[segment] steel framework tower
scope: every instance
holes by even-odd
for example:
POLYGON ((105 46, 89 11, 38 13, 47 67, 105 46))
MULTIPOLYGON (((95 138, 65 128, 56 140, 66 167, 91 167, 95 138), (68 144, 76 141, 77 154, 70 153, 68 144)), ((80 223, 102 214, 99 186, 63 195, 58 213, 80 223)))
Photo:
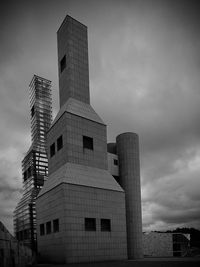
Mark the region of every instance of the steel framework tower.
POLYGON ((23 195, 14 212, 14 232, 17 239, 22 241, 34 250, 36 249, 36 218, 35 201, 38 194, 48 176, 48 163, 46 147, 46 134, 52 122, 52 108, 51 85, 51 81, 38 76, 34 75, 30 84, 30 99, 31 121, 31 129, 32 143, 30 148, 22 161, 23 187, 23 195))

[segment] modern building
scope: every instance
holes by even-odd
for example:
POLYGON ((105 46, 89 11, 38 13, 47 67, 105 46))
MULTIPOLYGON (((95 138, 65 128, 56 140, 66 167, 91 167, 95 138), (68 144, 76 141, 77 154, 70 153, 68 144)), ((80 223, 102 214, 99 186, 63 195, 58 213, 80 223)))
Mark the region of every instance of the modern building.
POLYGON ((38 194, 48 176, 48 163, 46 147, 46 134, 52 122, 52 108, 51 85, 51 81, 38 76, 34 75, 30 84, 30 97, 31 129, 32 143, 30 148, 22 161, 23 187, 23 195, 14 212, 14 232, 17 240, 22 241, 34 250, 36 250, 36 216, 35 201, 38 194))
POLYGON ((32 250, 26 246, 21 242, 20 242, 13 237, 6 228, 0 220, 0 266, 3 267, 8 267, 12 266, 19 267, 31 266, 31 265, 34 261, 34 257, 32 253, 32 250))
POLYGON ((142 233, 141 210, 139 152, 138 135, 133 133, 125 133, 118 136, 115 144, 109 144, 107 149, 106 125, 90 105, 89 84, 88 51, 87 27, 70 16, 66 16, 57 33, 60 109, 47 134, 49 176, 38 196, 36 201, 37 221, 37 231, 38 251, 43 261, 62 263, 110 260, 142 258, 142 233))
POLYGON ((144 233, 143 236, 143 245, 144 255, 147 257, 185 257, 189 255, 190 255, 190 234, 176 233, 170 233, 154 232, 150 232, 148 233, 144 233))

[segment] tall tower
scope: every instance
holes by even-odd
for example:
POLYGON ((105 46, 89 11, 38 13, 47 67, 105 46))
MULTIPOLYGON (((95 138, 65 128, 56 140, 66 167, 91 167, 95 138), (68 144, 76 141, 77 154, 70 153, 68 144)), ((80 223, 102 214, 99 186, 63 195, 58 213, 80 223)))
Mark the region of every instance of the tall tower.
POLYGON ((89 85, 89 77, 88 54, 88 48, 87 27, 81 23, 74 19, 69 16, 66 16, 57 33, 58 59, 59 86, 60 108, 70 97, 76 99, 85 103, 90 104, 89 85))
POLYGON ((89 96, 88 48, 87 39, 87 27, 69 16, 66 17, 57 33, 58 45, 59 82, 60 104, 60 109, 48 133, 47 142, 48 148, 49 177, 37 198, 36 204, 37 216, 38 250, 43 260, 62 263, 97 261, 108 260, 127 259, 125 200, 124 191, 108 171, 106 125, 90 105, 89 96))
POLYGON ((139 138, 137 134, 131 132, 127 132, 117 136, 116 141, 117 152, 119 164, 119 183, 125 191, 126 207, 127 234, 127 241, 128 259, 137 259, 143 257, 142 236, 142 225, 141 202, 141 196, 140 173, 139 146, 139 138))
POLYGON ((36 215, 35 204, 36 198, 48 175, 48 163, 46 147, 46 135, 52 121, 52 109, 51 86, 51 81, 38 76, 34 75, 30 84, 30 100, 31 122, 31 128, 32 144, 22 162, 23 186, 23 195, 14 212, 14 232, 17 239, 23 242, 35 250, 36 248, 36 215))

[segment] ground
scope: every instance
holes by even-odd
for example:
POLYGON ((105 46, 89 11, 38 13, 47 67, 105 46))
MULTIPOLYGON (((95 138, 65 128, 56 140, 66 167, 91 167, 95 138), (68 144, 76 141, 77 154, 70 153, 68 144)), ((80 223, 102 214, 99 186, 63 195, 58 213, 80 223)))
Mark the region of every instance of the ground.
POLYGON ((37 264, 33 267, 54 267, 58 266, 59 267, 180 267, 199 267, 200 265, 200 258, 144 258, 146 259, 138 260, 129 260, 123 261, 103 262, 86 263, 72 264, 66 264, 62 265, 50 264, 37 264))

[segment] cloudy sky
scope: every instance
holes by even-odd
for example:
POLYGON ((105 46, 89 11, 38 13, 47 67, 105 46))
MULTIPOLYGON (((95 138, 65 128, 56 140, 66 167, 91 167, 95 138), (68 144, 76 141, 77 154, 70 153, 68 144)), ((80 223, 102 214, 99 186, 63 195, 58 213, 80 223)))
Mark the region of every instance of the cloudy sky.
POLYGON ((199 1, 186 0, 162 0, 86 1, 26 0, 10 1, 1 1, 0 14, 0 132, 0 219, 12 233, 12 221, 13 211, 21 196, 22 188, 21 161, 30 144, 29 87, 33 74, 37 74, 52 81, 54 115, 58 110, 58 82, 56 32, 67 13, 88 26, 89 44, 90 79, 90 89, 92 105, 108 126, 108 141, 114 141, 116 136, 122 132, 129 131, 137 132, 140 137, 140 148, 142 191, 143 230, 166 230, 184 226, 200 228, 200 72, 200 36, 199 32, 200 20, 199 14, 200 8, 199 1))

